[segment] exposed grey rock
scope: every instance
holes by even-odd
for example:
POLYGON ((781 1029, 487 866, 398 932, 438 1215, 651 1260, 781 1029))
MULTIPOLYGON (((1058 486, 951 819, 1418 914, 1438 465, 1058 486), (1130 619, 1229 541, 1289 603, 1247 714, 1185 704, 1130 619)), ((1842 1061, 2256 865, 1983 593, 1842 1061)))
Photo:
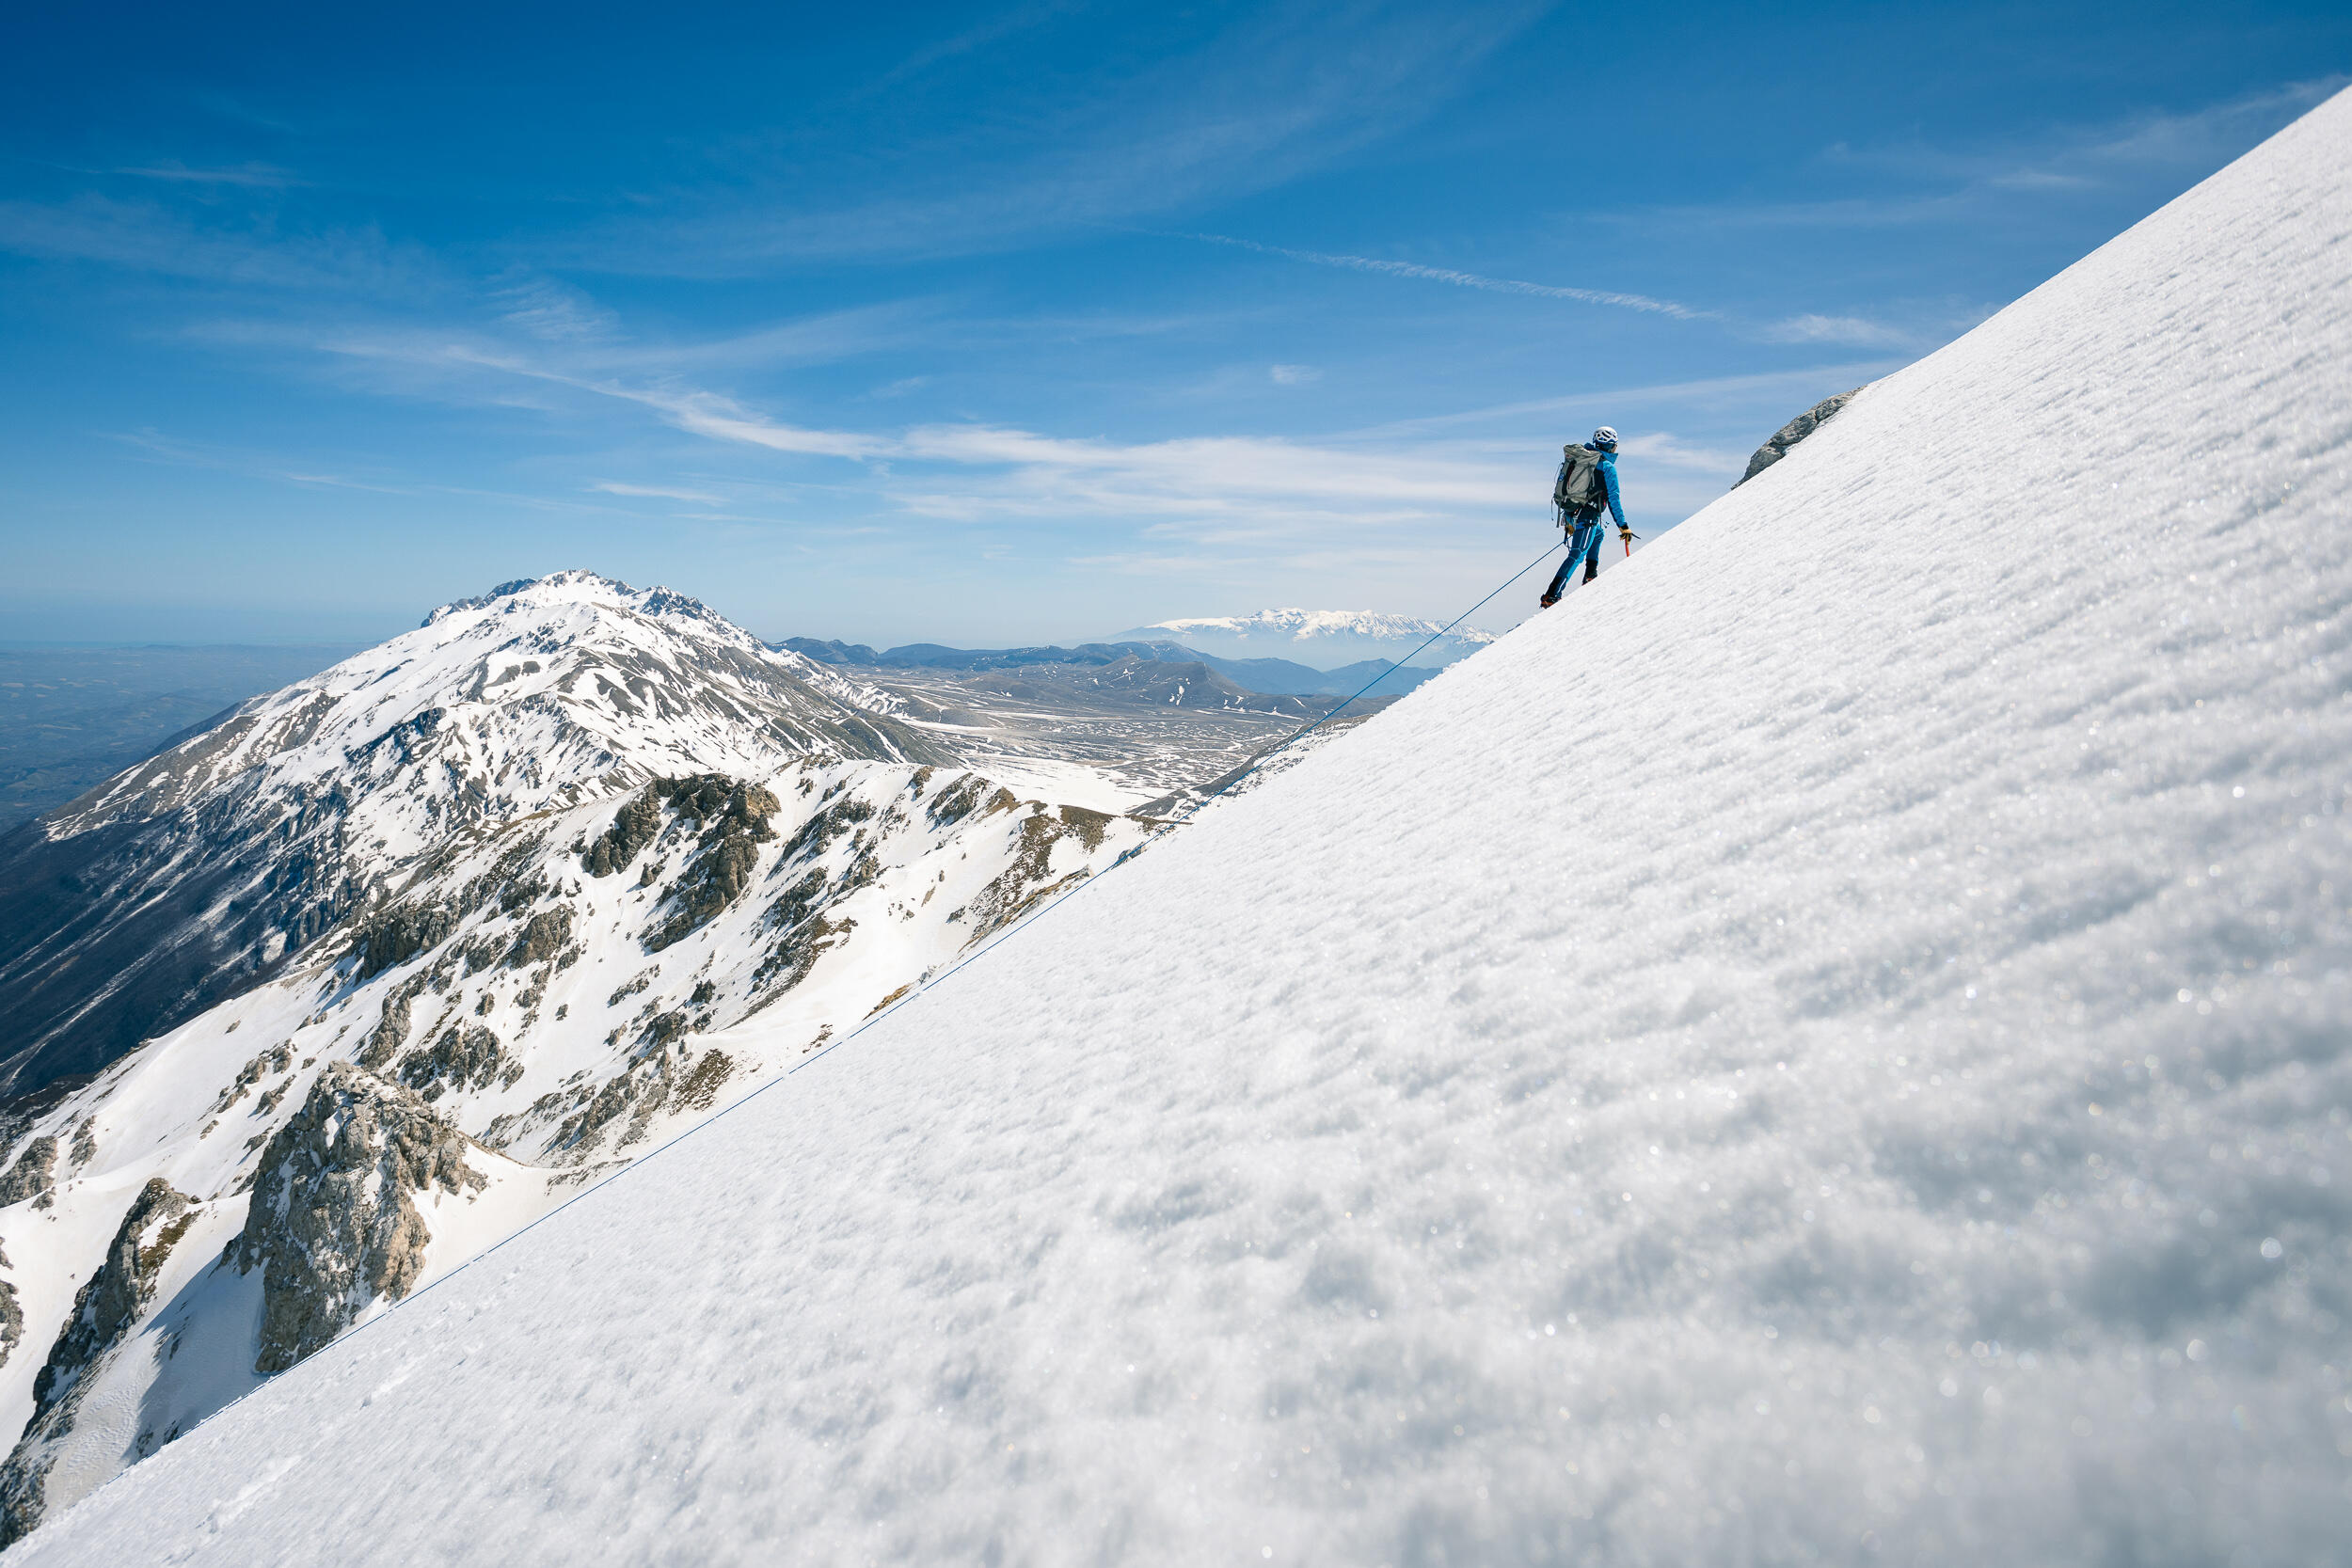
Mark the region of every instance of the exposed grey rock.
MULTIPOLYGON (((18 1291, 12 1282, 0 1279, 0 1367, 4 1367, 22 1338, 24 1332, 24 1316, 18 1291)), ((0 1248, 0 1269, 12 1267, 4 1250, 0 1248)))
MULTIPOLYGON (((719 1050, 707 1051, 689 1069, 683 1047, 677 1054, 665 1050, 646 1056, 602 1085, 572 1114, 564 1117, 548 1147, 568 1163, 578 1164, 600 1146, 612 1126, 628 1118, 614 1148, 623 1149, 644 1138, 654 1117, 664 1110, 696 1112, 709 1110, 719 1090, 737 1069, 734 1060, 719 1050)), ((528 1126, 559 1109, 555 1097, 548 1097, 519 1120, 528 1126)))
POLYGON ((547 961, 557 956, 570 940, 574 923, 570 909, 560 906, 553 910, 540 912, 530 920, 506 955, 505 962, 508 967, 528 968, 547 961))
POLYGON ((467 1164, 468 1151, 480 1148, 409 1091, 340 1061, 325 1068, 303 1106, 271 1140, 262 1159, 246 1226, 228 1254, 242 1274, 262 1267, 264 1305, 257 1372, 281 1371, 334 1339, 374 1300, 404 1298, 418 1278, 430 1235, 412 1196, 434 1187, 452 1193, 485 1187, 486 1179, 467 1164))
POLYGON ((1863 388, 1858 388, 1820 402, 1786 424, 1754 452, 1739 483, 1743 483, 1778 461, 1791 449, 1838 412, 1863 388))
POLYGON ((607 876, 629 863, 658 836, 661 826, 660 784, 660 780, 623 804, 612 826, 594 843, 583 859, 584 868, 594 877, 607 876))
POLYGON ((1045 899, 1085 879, 1089 873, 1082 867, 1056 879, 1049 875, 1053 846, 1065 836, 1076 837, 1089 846, 1099 845, 1109 818, 1104 814, 1066 806, 1057 816, 1041 809, 1020 821, 1017 849, 1012 863, 951 918, 969 917, 973 942, 1015 922, 1045 899))
POLYGON ((41 1136, 29 1141, 16 1162, 0 1180, 0 1207, 34 1198, 39 1208, 49 1208, 56 1180, 55 1170, 58 1150, 58 1140, 54 1136, 41 1136))
POLYGON ((39 1524, 46 1509, 45 1485, 60 1442, 71 1431, 94 1370, 120 1343, 153 1299, 162 1268, 193 1220, 192 1200, 159 1178, 151 1180, 128 1209, 102 1265, 77 1293, 73 1307, 33 1386, 34 1411, 23 1435, 0 1471, 0 1546, 14 1542, 39 1524))
POLYGON ((822 808, 811 816, 785 845, 780 857, 781 862, 789 863, 820 855, 832 841, 850 832, 856 824, 870 819, 874 814, 873 806, 852 797, 846 797, 822 808))
POLYGON ((356 1057, 361 1067, 371 1071, 380 1070, 405 1044, 411 1021, 411 1006, 434 977, 431 971, 421 971, 392 989, 384 1001, 377 1026, 368 1037, 356 1057))
POLYGON ((96 1156, 96 1145, 93 1120, 86 1117, 76 1129, 70 1150, 71 1164, 77 1169, 88 1164, 96 1156))
POLYGON ((215 1114, 224 1113, 241 1100, 247 1091, 266 1077, 291 1069, 293 1060, 291 1046, 282 1043, 249 1059, 230 1085, 226 1086, 212 1107, 215 1114))
POLYGON ((660 781, 683 819, 691 820, 701 831, 698 847, 681 872, 664 906, 669 913, 644 939, 648 951, 661 951, 707 923, 734 902, 749 885, 757 862, 757 844, 774 837, 767 819, 782 808, 776 797, 765 787, 739 784, 714 774, 678 781, 660 781))
POLYGON ((360 958, 354 979, 361 982, 442 942, 456 929, 458 913, 436 903, 419 907, 392 907, 359 924, 353 946, 360 958))
POLYGON ((438 1100, 447 1088, 485 1088, 498 1075, 505 1061, 500 1037, 486 1027, 452 1025, 428 1046, 419 1048, 402 1060, 397 1076, 401 1083, 421 1094, 427 1102, 438 1100))

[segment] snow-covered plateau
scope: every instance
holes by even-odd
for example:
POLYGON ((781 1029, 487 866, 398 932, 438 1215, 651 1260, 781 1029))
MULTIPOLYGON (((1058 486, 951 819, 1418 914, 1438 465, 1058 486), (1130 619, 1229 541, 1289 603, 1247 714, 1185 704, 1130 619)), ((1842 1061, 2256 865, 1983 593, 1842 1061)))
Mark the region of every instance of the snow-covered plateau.
MULTIPOLYGON (((1613 571, 1294 768, 1202 813, 882 1016, 189 1431, 12 1548, 24 1562, 935 1562, 2310 1564, 2352 1558, 2352 96, 2338 98, 1942 351, 1872 386, 1785 458, 1613 571)), ((199 1254, 191 1233, 163 1264, 158 1301, 253 1287, 199 1254)), ((723 1049, 799 1060, 806 1037, 755 1014, 723 1049)), ((161 1198, 132 1213, 131 1254, 185 1218, 161 1198)), ((11 1258, 44 1220, 0 1212, 11 1258)), ((85 1185, 113 1180, 103 1132, 85 1185)))

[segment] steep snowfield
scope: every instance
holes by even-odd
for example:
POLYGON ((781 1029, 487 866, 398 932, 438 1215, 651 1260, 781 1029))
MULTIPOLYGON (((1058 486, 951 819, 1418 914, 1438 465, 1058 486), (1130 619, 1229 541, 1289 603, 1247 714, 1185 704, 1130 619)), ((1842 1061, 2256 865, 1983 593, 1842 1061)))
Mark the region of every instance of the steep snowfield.
POLYGON ((1474 627, 1461 626, 1417 654, 1422 644, 1441 628, 1438 623, 1381 612, 1275 609, 1242 617, 1180 618, 1120 633, 1107 641, 1171 641, 1214 657, 1230 658, 1281 657, 1328 669, 1370 659, 1394 659, 1411 654, 1418 664, 1434 667, 1454 663, 1495 641, 1495 635, 1474 627))
POLYGON ((29 1539, 25 1562, 309 1561, 2334 1562, 2345 1557, 2352 993, 2347 993, 2352 557, 2352 97, 2340 98, 1946 350, 1874 387, 1792 455, 1568 602, 1263 787, 1218 807, 828 1053, 235 1405, 29 1539))

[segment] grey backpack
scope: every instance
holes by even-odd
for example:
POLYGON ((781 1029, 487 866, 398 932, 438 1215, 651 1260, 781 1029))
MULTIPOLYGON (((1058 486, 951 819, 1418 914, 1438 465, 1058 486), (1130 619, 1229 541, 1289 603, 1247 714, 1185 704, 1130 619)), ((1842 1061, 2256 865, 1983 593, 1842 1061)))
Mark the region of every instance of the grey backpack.
POLYGON ((1564 462, 1554 489, 1554 505, 1572 518, 1596 514, 1606 505, 1606 483, 1599 467, 1602 452, 1587 446, 1572 443, 1565 448, 1564 462))

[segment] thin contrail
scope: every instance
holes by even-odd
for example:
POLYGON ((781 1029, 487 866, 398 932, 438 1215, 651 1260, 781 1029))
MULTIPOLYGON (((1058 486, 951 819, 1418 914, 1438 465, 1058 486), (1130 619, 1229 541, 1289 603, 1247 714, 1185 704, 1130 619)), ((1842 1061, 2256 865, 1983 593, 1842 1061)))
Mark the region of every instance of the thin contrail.
POLYGON ((1383 259, 1300 250, 1218 234, 1192 233, 1183 237, 1311 263, 1430 280, 1484 291, 1563 299, 1658 313, 1676 319, 1692 320, 1710 315, 1676 303, 1636 294, 1589 290, 1502 278, 1383 259))

